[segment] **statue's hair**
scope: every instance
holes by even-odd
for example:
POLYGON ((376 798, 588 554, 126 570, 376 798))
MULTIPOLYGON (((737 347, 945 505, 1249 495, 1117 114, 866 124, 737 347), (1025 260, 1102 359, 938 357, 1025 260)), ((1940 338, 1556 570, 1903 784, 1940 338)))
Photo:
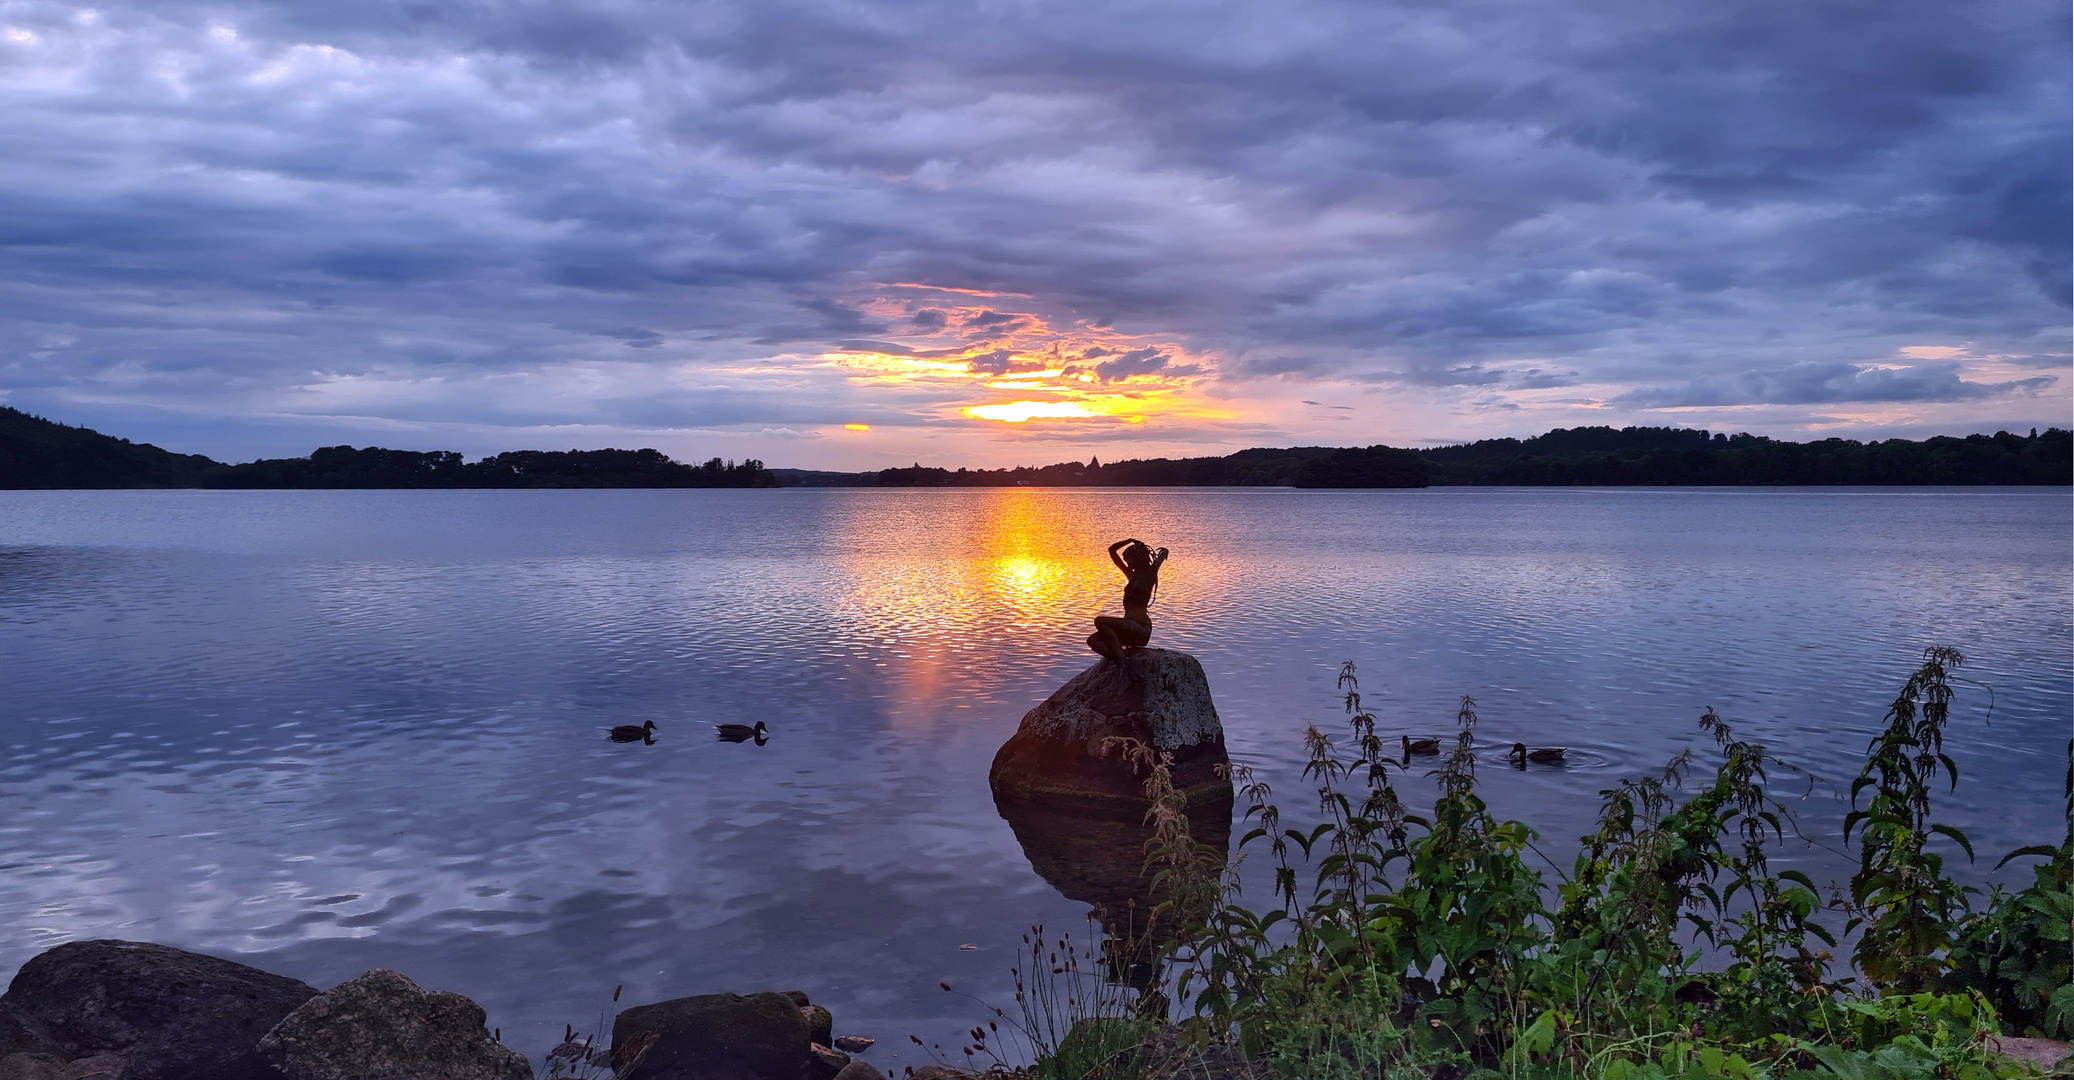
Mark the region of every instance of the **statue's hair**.
MULTIPOLYGON (((1138 569, 1153 569, 1152 548, 1141 541, 1126 546, 1122 552, 1122 556, 1127 565, 1134 565, 1138 569), (1133 559, 1134 553, 1138 558, 1133 559)), ((1148 606, 1157 598, 1158 582, 1155 577, 1151 594, 1147 596, 1146 602, 1148 606)))

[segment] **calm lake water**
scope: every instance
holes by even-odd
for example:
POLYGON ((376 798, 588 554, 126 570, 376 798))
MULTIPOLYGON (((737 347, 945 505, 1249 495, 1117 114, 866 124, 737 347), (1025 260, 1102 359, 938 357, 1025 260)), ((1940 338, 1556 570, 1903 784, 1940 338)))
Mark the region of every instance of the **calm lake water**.
POLYGON ((1350 658, 1384 733, 1446 734, 1462 693, 1477 697, 1489 800, 1535 826, 1564 867, 1604 788, 1704 741, 1693 721, 1708 706, 1815 778, 1777 774, 1816 844, 1790 854, 1819 881, 1849 873, 1836 837, 1842 788, 1923 646, 1950 643, 1970 657, 1963 687, 1949 744, 1964 773, 1938 812, 1973 835, 1985 871, 2009 847, 2057 838, 2070 716, 2070 496, 2065 490, 1015 490, 972 491, 0 492, 0 978, 45 947, 91 936, 148 939, 214 952, 327 986, 378 965, 469 995, 535 1060, 563 1031, 626 1004, 721 990, 803 989, 835 1011, 839 1031, 880 1038, 869 1060, 899 1069, 909 1032, 951 1046, 979 1009, 936 988, 939 979, 1009 1006, 1008 969, 1028 923, 1079 927, 1086 912, 1038 876, 988 794, 987 763, 1023 713, 1083 665, 1087 617, 1116 606, 1121 584, 1102 548, 1126 534, 1174 549, 1155 609, 1155 643, 1196 653, 1209 673, 1233 753, 1274 785, 1292 819, 1315 804, 1298 782, 1305 724, 1345 731, 1332 676, 1350 658), (1510 771, 1496 745, 1568 744, 1572 765, 1510 771), (765 746, 716 742, 712 724, 765 720, 774 732, 765 746), (654 746, 608 742, 606 726, 656 722, 654 746))

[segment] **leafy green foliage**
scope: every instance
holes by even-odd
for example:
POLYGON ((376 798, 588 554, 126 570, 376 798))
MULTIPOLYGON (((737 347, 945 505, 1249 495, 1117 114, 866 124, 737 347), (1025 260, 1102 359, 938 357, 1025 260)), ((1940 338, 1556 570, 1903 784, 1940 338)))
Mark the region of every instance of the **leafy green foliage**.
POLYGON ((1866 765, 1851 786, 1852 809, 1843 819, 1846 840, 1858 829, 1861 836, 1860 869, 1852 876, 1850 898, 1857 911, 1845 930, 1862 929, 1853 960, 1872 986, 1912 993, 1934 986, 1946 964, 1946 953, 1965 915, 1965 891, 1943 873, 1942 856, 1927 847, 1933 833, 1949 837, 1971 858, 1971 844, 1960 830, 1929 821, 1932 788, 1941 771, 1955 788, 1959 770, 1941 746, 1951 698, 1950 672, 1965 661, 1955 649, 1932 648, 1889 707, 1886 727, 1870 744, 1866 765), (1856 809, 1857 797, 1868 788, 1873 791, 1867 808, 1856 809))
POLYGON ((1396 1005, 1396 984, 1371 967, 1354 970, 1324 993, 1324 984, 1310 984, 1285 977, 1265 985, 1257 1019, 1247 1030, 1247 1049, 1277 1074, 1323 1080, 1350 1080, 1381 1075, 1401 1054, 1402 1034, 1391 1019, 1396 1005))
POLYGON ((1989 1051, 1986 1039, 1995 1032, 1994 1012, 1978 995, 1920 993, 1865 1000, 1846 999, 1824 1005, 1830 1038, 1824 1041, 1792 1040, 1792 1045, 1842 1080, 1985 1080, 2024 1075, 2021 1068, 1989 1051))
POLYGON ((2047 861, 2035 867, 2033 884, 2013 894, 1996 887, 1990 893, 1984 910, 1969 917, 1957 931, 1949 952, 1949 969, 1942 981, 1947 989, 1971 990, 1984 995, 2007 1024, 2025 1034, 2064 1039, 2074 1036, 2074 942, 2070 942, 2070 928, 2074 928, 2074 740, 2069 740, 2067 792, 2069 811, 2066 835, 2057 847, 2036 845, 2018 849, 2002 859, 2002 864, 2024 857, 2042 857, 2047 861))
MULTIPOLYGON (((1159 781, 1167 761, 1142 747, 1155 828, 1147 862, 1172 897, 1158 909, 1169 987, 1184 1045, 1223 1047, 1273 1077, 1419 1080, 1497 1070, 1523 1080, 1993 1080, 2025 1074, 1988 1045, 1997 1028, 2063 1036, 2074 1020, 2068 965, 2074 823, 2059 847, 2027 847, 2004 859, 2042 858, 2027 889, 1989 891, 1982 906, 1946 875, 1934 838, 1968 851, 1964 835, 1931 820, 1938 781, 1956 785, 1959 770, 1942 748, 1960 654, 1930 649, 1900 690, 1855 782, 1845 828, 1861 846, 1850 897, 1825 906, 1809 877, 1770 865, 1790 819, 1766 787, 1780 762, 1709 708, 1698 721, 1718 760, 1711 781, 1682 796, 1696 756, 1681 752, 1658 775, 1624 780, 1602 792, 1601 812, 1572 869, 1551 889, 1527 862, 1535 836, 1523 823, 1497 819, 1477 793, 1476 702, 1461 699, 1455 741, 1435 772, 1440 792, 1427 813, 1405 806, 1393 782, 1410 761, 1387 757, 1350 662, 1340 673, 1350 738, 1307 728, 1304 780, 1317 798, 1312 824, 1287 822, 1265 783, 1232 766, 1249 825, 1238 852, 1266 847, 1275 905, 1261 913, 1242 904, 1237 871, 1188 837, 1186 821, 1159 781), (1822 919, 1839 906, 1859 935, 1855 973, 1833 974, 1836 938, 1822 919)), ((1092 1075, 1154 1077, 1188 1070, 1111 1048, 1092 1075)), ((1161 994, 1153 1011, 1142 998, 1130 1021, 1143 1026, 1165 1015, 1171 1002, 1161 994)), ((2074 742, 2069 742, 2069 809, 2074 812, 2074 742)))

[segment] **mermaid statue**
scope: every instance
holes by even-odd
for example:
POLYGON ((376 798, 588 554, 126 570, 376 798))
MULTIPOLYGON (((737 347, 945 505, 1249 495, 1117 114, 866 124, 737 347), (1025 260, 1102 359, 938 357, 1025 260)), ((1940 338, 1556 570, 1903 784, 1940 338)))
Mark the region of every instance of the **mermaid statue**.
POLYGON ((1152 628, 1148 610, 1157 589, 1159 569, 1169 555, 1165 547, 1153 551, 1143 542, 1134 538, 1127 538, 1110 545, 1108 555, 1127 580, 1122 594, 1124 617, 1098 616, 1093 620, 1096 631, 1086 639, 1089 648, 1102 656, 1121 662, 1126 648, 1141 648, 1148 645, 1152 628))

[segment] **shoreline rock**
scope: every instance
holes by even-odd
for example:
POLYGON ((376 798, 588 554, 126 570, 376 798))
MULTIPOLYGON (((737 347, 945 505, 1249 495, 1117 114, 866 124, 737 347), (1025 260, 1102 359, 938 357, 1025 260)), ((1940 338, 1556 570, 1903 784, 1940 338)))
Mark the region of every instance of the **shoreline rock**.
POLYGON ((625 1009, 614 1018, 610 1058, 616 1070, 632 1067, 627 1080, 813 1080, 809 1072, 821 1063, 811 1050, 810 1025, 799 1001, 784 992, 750 994, 712 994, 678 998, 625 1009))
POLYGON ((0 1027, 0 1060, 19 1054, 59 1057, 68 1062, 119 1055, 122 1080, 281 1080, 280 1074, 258 1052, 259 1041, 283 1018, 319 992, 305 983, 227 960, 157 944, 103 939, 57 945, 23 964, 0 999, 0 1014, 13 1014, 0 1027))
POLYGON ((309 999, 280 1021, 258 1044, 259 1052, 288 1080, 411 1080, 430 1075, 446 1080, 532 1080, 533 1072, 528 1058, 493 1041, 483 1008, 459 993, 425 990, 400 972, 376 968, 309 999))
MULTIPOLYGON (((426 1080, 535 1080, 530 1059, 491 1034, 484 1009, 462 994, 424 989, 400 972, 376 968, 321 992, 303 982, 219 958, 152 943, 97 939, 56 946, 24 963, 0 998, 0 1080, 426 1080)), ((614 1019, 610 1049, 568 1039, 548 1053, 549 1065, 596 1066, 616 1062, 637 1080, 879 1080, 878 1069, 850 1056, 874 1043, 859 1037, 834 1038, 832 1014, 796 991, 701 995, 629 1007, 614 1019)))

